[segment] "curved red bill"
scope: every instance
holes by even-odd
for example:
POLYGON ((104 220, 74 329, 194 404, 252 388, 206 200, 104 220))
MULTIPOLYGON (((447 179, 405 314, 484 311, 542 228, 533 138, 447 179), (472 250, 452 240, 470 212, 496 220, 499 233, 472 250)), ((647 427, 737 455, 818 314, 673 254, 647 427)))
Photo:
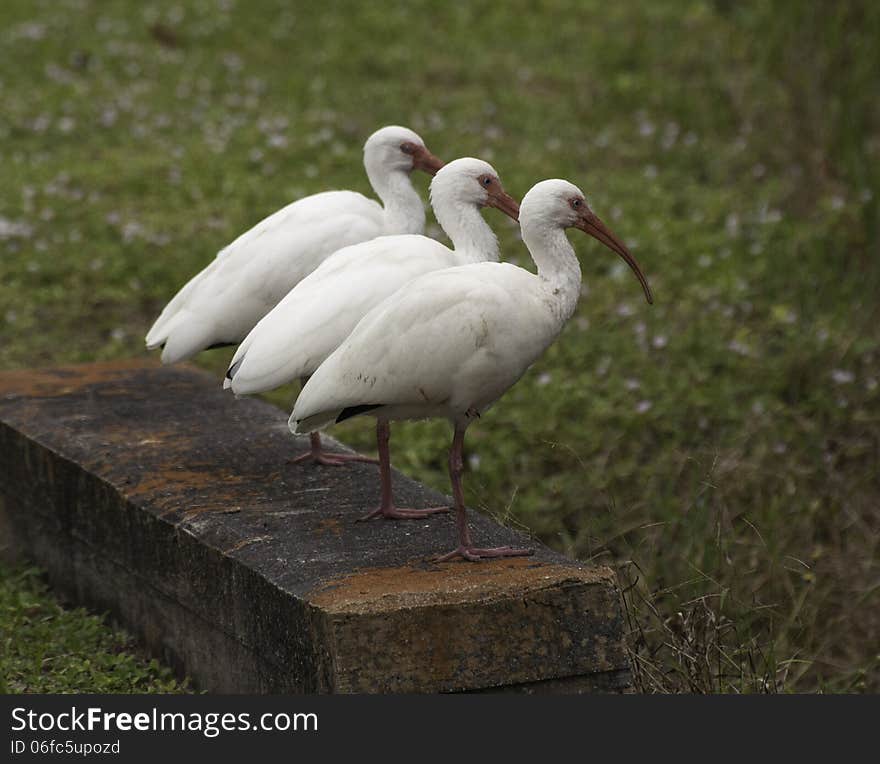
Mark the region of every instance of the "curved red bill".
POLYGON ((649 284, 638 263, 628 249, 620 240, 604 223, 600 218, 590 211, 587 211, 576 226, 598 240, 621 257, 629 266, 635 274, 642 286, 648 303, 653 305, 653 296, 649 284))
POLYGON ((502 188, 489 193, 486 203, 490 206, 497 208, 517 222, 519 219, 520 204, 502 188))
POLYGON ((433 154, 425 147, 418 147, 413 155, 413 168, 419 170, 423 171, 433 176, 444 166, 444 162, 433 154))

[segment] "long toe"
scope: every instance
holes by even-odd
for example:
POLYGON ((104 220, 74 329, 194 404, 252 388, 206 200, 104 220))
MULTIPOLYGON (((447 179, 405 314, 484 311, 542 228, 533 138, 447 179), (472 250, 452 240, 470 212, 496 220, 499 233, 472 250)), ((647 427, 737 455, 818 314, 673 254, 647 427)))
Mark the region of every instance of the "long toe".
POLYGON ((534 554, 534 550, 530 549, 519 549, 511 547, 482 548, 461 546, 453 551, 439 557, 435 558, 435 562, 446 562, 460 557, 469 561, 478 561, 484 559, 507 557, 528 556, 534 554))
POLYGON ((422 519, 438 513, 446 513, 450 511, 448 506, 419 509, 388 507, 381 507, 359 518, 358 522, 371 520, 376 518, 389 519, 422 519))
POLYGON ((352 462, 356 462, 377 463, 377 460, 355 454, 337 453, 322 452, 309 452, 287 460, 288 463, 295 464, 310 462, 325 466, 340 466, 352 462))

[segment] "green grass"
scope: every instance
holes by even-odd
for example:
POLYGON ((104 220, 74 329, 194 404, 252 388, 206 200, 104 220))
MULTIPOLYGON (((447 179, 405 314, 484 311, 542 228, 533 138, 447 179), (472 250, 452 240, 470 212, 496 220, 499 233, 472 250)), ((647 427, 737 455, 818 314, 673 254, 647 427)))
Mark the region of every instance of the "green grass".
MULTIPOLYGON (((645 691, 880 691, 880 549, 880 233, 878 227, 880 12, 875 3, 707 2, 302 3, 219 0, 141 3, 7 0, 0 11, 1 183, 0 188, 0 366, 15 367, 138 355, 146 329, 175 289, 237 234, 294 197, 337 186, 369 192, 360 162, 363 138, 383 123, 409 124, 441 158, 476 154, 494 163, 509 191, 519 196, 544 177, 566 177, 585 189, 593 207, 633 247, 655 289, 656 305, 647 307, 632 276, 596 244, 573 234, 588 287, 579 310, 557 343, 469 434, 467 499, 569 554, 614 565, 626 584, 637 678, 645 691)), ((444 489, 448 426, 437 422, 402 425, 391 443, 396 466, 444 489)), ((527 255, 508 222, 489 210, 507 259, 527 266, 527 255)), ((370 422, 353 421, 335 433, 363 449, 372 449, 370 422)), ((219 375, 230 353, 212 350, 199 361, 219 375)), ((291 389, 270 397, 287 408, 291 389)))
POLYGON ((175 680, 169 669, 142 656, 129 636, 110 627, 102 618, 89 614, 81 608, 64 609, 49 592, 38 571, 30 568, 10 568, 0 565, 0 693, 60 693, 83 692, 114 693, 185 692, 188 688, 175 680))

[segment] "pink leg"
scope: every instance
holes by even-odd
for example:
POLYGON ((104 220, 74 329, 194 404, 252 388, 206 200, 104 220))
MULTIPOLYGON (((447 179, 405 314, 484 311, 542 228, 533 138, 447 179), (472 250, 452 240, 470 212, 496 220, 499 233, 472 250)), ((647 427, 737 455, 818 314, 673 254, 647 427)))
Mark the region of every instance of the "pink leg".
POLYGON ((444 562, 460 557, 466 560, 473 561, 490 558, 521 556, 527 556, 533 554, 533 549, 517 549, 512 547, 478 548, 473 546, 469 532, 461 482, 461 478, 463 470, 463 444, 465 428, 456 426, 449 458, 449 469, 455 503, 457 528, 459 540, 459 546, 451 552, 436 558, 436 562, 444 562))
POLYGON ((377 509, 360 518, 359 521, 365 521, 380 517, 384 519, 421 519, 436 513, 449 512, 449 507, 436 507, 421 509, 399 508, 395 507, 393 502, 389 443, 390 435, 390 426, 387 421, 377 420, 377 443, 378 447, 381 489, 381 503, 377 509))
POLYGON ((359 462, 376 463, 377 460, 357 454, 337 453, 329 453, 324 451, 322 445, 319 433, 314 432, 310 434, 310 451, 305 454, 286 460, 290 463, 295 464, 310 461, 317 464, 328 466, 336 466, 343 465, 350 462, 359 462))

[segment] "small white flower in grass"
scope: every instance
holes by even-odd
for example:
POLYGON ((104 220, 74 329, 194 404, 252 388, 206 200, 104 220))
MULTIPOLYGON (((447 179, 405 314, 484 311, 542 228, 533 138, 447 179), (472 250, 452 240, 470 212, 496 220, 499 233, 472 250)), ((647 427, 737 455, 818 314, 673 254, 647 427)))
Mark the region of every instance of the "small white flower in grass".
POLYGON ((668 343, 668 339, 666 335, 662 334, 658 334, 653 337, 651 345, 656 349, 662 349, 666 347, 668 343))
POLYGON ((609 277, 613 280, 618 282, 623 280, 626 274, 628 268, 626 264, 616 259, 609 267, 609 277))
POLYGON ((665 150, 671 149, 678 139, 680 128, 678 124, 674 122, 667 122, 664 128, 663 134, 661 142, 661 147, 665 150))
POLYGON ((15 221, 0 217, 0 240, 4 239, 19 238, 29 238, 33 232, 33 228, 23 221, 15 221))
POLYGON ((234 53, 225 53, 222 59, 223 64, 230 73, 238 73, 243 67, 243 63, 241 57, 234 53))
POLYGON ((654 179, 658 176, 658 171, 656 166, 652 164, 648 164, 644 169, 643 174, 645 178, 650 179, 654 179))
POLYGON ((129 243, 138 238, 142 238, 144 234, 144 229, 142 225, 136 221, 127 221, 122 229, 123 241, 129 243))
POLYGON ((729 341, 727 348, 731 351, 741 356, 747 357, 751 356, 752 352, 748 345, 736 339, 729 341))
POLYGON ((629 303, 624 302, 619 304, 616 309, 617 315, 621 317, 628 317, 634 314, 634 310, 629 303))
POLYGON ((641 385, 640 381, 634 378, 628 378, 624 380, 624 387, 629 391, 633 391, 639 389, 641 385))
POLYGON ((536 381, 537 385, 541 386, 545 386, 552 381, 552 375, 547 372, 542 372, 538 377, 536 381))
POLYGON ((23 22, 12 29, 9 35, 10 39, 20 39, 34 41, 40 40, 44 38, 46 34, 46 25, 34 22, 23 22))
POLYGON ((649 411, 653 406, 652 401, 645 399, 647 400, 641 400, 636 406, 636 413, 643 414, 649 411))
POLYGON ((596 374, 599 376, 605 376, 608 372, 610 368, 612 361, 611 357, 607 356, 603 356, 598 363, 596 369, 596 374))
POLYGON ((832 380, 837 384, 849 384, 853 382, 855 378, 855 375, 849 371, 841 369, 834 369, 831 373, 832 380))
POLYGON ((845 205, 845 200, 841 195, 836 195, 832 197, 830 202, 832 209, 837 210, 842 209, 845 205))
POLYGON ((117 327, 112 330, 111 334, 111 338, 115 341, 120 341, 124 339, 126 335, 126 333, 124 329, 117 327))
POLYGON ((736 213, 732 212, 727 215, 725 222, 725 228, 728 236, 735 237, 739 235, 739 230, 740 226, 739 217, 736 213))
POLYGON ((752 403, 751 410, 752 414, 757 415, 762 415, 766 409, 764 404, 761 400, 757 400, 752 403))
POLYGON ((787 447, 786 443, 779 441, 774 444, 772 448, 773 452, 777 454, 783 454, 787 451, 787 447))
POLYGON ((481 462, 480 454, 473 453, 468 456, 468 462, 470 469, 474 471, 479 470, 481 462))
POLYGON ((707 268, 713 263, 713 259, 711 255, 707 254, 702 254, 698 259, 698 265, 702 268, 707 268))

